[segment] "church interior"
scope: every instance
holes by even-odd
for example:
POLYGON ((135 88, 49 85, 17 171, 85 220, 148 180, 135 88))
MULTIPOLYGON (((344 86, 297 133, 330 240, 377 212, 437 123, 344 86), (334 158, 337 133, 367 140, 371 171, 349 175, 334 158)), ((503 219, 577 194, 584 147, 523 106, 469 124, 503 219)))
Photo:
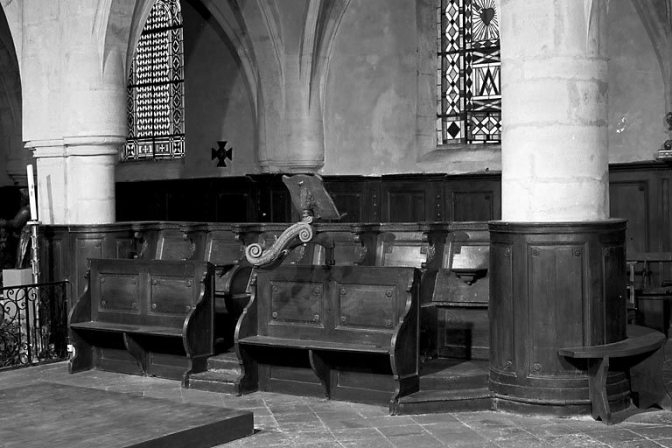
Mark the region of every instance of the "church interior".
MULTIPOLYGON (((68 390, 80 380, 106 388, 128 380, 134 393, 156 386, 198 406, 198 398, 225 403, 226 413, 175 409, 161 418, 190 422, 196 413, 207 436, 179 433, 171 446, 318 446, 578 446, 672 446, 672 400, 666 386, 672 379, 666 356, 672 289, 672 0, 412 0, 0 0, 0 256, 3 272, 0 299, 0 378, 10 378, 0 392, 18 413, 26 412, 12 382, 41 385, 44 396, 69 398, 84 413, 88 399, 68 390), (320 415, 332 401, 337 414, 359 412, 337 429, 320 415), (374 431, 376 438, 348 439, 335 435, 347 429, 374 431), (489 423, 509 419, 496 440, 483 438, 489 423), (322 426, 300 425, 308 415, 295 409, 309 409, 322 426), (393 434, 394 421, 413 428, 412 434, 393 434), (363 416, 374 424, 348 427, 363 416), (298 416, 283 428, 282 414, 298 416), (41 293, 61 290, 41 303, 41 293), (605 429, 621 425, 618 436, 605 429), (532 429, 548 427, 543 437, 532 429)), ((152 410, 159 403, 135 402, 126 395, 123 406, 152 410)), ((6 434, 24 443, 33 436, 6 434)), ((166 438, 141 446, 166 446, 166 438)))

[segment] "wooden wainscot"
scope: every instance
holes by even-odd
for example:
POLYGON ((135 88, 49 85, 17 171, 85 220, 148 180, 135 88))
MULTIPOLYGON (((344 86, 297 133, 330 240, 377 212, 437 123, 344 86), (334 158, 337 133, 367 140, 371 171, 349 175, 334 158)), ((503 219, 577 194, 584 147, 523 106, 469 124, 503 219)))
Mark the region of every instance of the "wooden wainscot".
POLYGON ((438 355, 444 357, 471 359, 489 359, 489 329, 488 312, 489 290, 489 264, 490 242, 488 224, 484 222, 457 222, 447 224, 448 235, 446 239, 440 266, 436 273, 432 301, 438 307, 438 355))
POLYGON ((419 387, 418 335, 419 329, 419 304, 418 299, 420 271, 414 268, 396 267, 329 266, 280 266, 273 269, 258 269, 253 282, 252 299, 241 316, 236 331, 236 349, 243 366, 243 374, 239 380, 239 388, 242 393, 260 390, 307 395, 322 395, 334 399, 394 405, 402 397, 417 391, 419 387))
POLYGON ((203 261, 178 261, 91 259, 86 289, 69 313, 69 337, 74 350, 68 369, 73 373, 94 368, 132 374, 148 375, 180 380, 184 387, 188 385, 190 374, 206 370, 206 359, 213 354, 213 283, 214 265, 203 261))

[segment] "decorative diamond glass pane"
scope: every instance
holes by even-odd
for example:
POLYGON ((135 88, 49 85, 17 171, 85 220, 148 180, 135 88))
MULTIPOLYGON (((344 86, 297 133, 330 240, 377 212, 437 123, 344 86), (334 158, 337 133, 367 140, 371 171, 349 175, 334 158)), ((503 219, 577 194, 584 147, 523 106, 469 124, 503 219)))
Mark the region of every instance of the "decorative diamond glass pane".
POLYGON ((184 157, 184 91, 183 30, 180 0, 156 0, 142 32, 130 70, 128 84, 128 102, 127 106, 129 135, 122 156, 122 160, 168 159, 184 157))
POLYGON ((437 77, 437 88, 439 96, 437 111, 437 135, 439 144, 458 143, 499 143, 501 138, 501 94, 500 69, 501 65, 498 17, 495 0, 437 0, 438 57, 440 62, 437 77))

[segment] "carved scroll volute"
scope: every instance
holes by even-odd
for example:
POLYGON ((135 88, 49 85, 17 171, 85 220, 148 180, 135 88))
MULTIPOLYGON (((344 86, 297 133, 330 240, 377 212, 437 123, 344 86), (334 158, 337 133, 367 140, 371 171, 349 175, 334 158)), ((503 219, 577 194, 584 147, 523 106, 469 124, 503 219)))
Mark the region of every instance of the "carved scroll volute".
POLYGON ((292 225, 283 232, 269 249, 265 250, 262 245, 257 243, 249 245, 245 250, 245 254, 248 262, 254 266, 267 268, 278 264, 287 256, 291 249, 299 245, 310 242, 314 236, 314 231, 311 225, 312 218, 308 217, 303 221, 292 225))
POLYGON ((142 232, 136 231, 133 236, 135 240, 136 248, 139 244, 139 250, 136 251, 134 258, 138 259, 142 259, 144 258, 148 248, 148 243, 147 239, 142 232))
POLYGON ((356 246, 355 253, 358 258, 355 262, 356 265, 361 265, 365 262, 368 251, 367 247, 360 234, 355 234, 353 238, 355 242, 359 242, 359 246, 356 246))

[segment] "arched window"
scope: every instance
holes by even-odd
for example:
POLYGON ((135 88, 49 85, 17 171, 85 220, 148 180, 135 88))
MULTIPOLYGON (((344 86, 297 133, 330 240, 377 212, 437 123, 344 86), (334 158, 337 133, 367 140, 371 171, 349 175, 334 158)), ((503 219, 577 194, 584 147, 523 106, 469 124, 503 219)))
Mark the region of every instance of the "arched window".
POLYGON ((494 0, 437 0, 437 10, 439 57, 438 81, 439 97, 437 112, 437 126, 438 144, 465 143, 500 143, 501 135, 500 43, 498 13, 494 0))
POLYGON ((128 123, 129 135, 122 156, 122 160, 172 159, 184 157, 185 151, 184 120, 184 71, 183 48, 183 24, 179 0, 156 0, 145 25, 131 65, 128 83, 128 123))

